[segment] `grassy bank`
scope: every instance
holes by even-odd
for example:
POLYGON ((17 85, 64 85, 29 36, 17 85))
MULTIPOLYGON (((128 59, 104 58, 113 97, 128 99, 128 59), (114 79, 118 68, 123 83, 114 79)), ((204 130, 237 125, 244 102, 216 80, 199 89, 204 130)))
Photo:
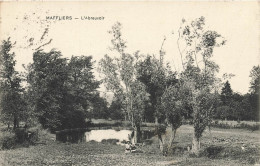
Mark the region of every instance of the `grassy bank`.
MULTIPOLYGON (((100 143, 92 142, 76 144, 62 143, 51 141, 47 141, 45 145, 30 146, 29 148, 22 148, 11 150, 0 151, 0 165, 27 165, 31 166, 36 165, 61 165, 59 166, 70 165, 118 165, 178 165, 182 166, 189 165, 213 165, 228 165, 232 166, 243 165, 255 165, 259 159, 259 150, 260 142, 259 131, 252 131, 241 129, 223 129, 213 128, 211 132, 207 131, 204 133, 201 144, 204 150, 200 157, 190 156, 187 151, 187 146, 191 146, 192 133, 193 131, 192 126, 184 125, 177 131, 176 141, 172 153, 165 157, 160 153, 158 146, 158 141, 156 137, 151 138, 152 144, 146 145, 139 147, 139 153, 124 154, 124 146, 117 145, 106 142, 100 143)), ((165 138, 167 140, 170 133, 168 128, 165 138)))

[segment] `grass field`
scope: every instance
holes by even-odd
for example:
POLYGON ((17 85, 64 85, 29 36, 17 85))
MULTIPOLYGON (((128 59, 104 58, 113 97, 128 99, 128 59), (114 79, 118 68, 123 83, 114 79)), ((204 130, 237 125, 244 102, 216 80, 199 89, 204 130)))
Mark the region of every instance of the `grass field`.
MULTIPOLYGON (((232 166, 245 165, 255 165, 259 163, 259 152, 260 142, 259 131, 252 131, 241 129, 219 129, 213 128, 210 133, 207 129, 204 133, 201 144, 205 152, 199 157, 190 156, 186 150, 191 144, 193 130, 191 125, 183 125, 177 132, 177 133, 174 151, 166 157, 161 154, 158 147, 158 140, 156 136, 151 139, 152 144, 139 147, 139 152, 124 154, 124 146, 117 145, 109 143, 102 143, 92 142, 75 144, 55 142, 51 140, 47 140, 46 145, 37 145, 26 148, 22 148, 11 150, 0 151, 0 165, 27 165, 31 166, 42 165, 56 165, 60 166, 81 165, 95 165, 99 166, 108 165, 134 165, 138 166, 143 165, 179 165, 181 166, 190 165, 194 166, 199 165, 212 166, 221 165, 219 166, 228 165, 232 166), (242 148, 243 145, 244 151, 242 148)), ((167 129, 165 139, 168 140, 169 129, 167 129)))

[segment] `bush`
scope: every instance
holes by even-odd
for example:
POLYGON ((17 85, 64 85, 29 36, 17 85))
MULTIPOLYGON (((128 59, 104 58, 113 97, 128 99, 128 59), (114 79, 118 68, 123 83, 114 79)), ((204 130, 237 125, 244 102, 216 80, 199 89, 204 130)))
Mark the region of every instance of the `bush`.
POLYGON ((200 156, 205 156, 209 158, 213 159, 218 157, 220 152, 225 148, 221 146, 217 146, 211 145, 213 146, 210 146, 206 148, 201 152, 200 156))
POLYGON ((69 129, 58 131, 56 131, 56 140, 62 142, 66 142, 75 143, 84 142, 85 140, 85 133, 87 130, 83 128, 84 129, 79 128, 77 129, 69 129))
POLYGON ((132 124, 130 122, 126 122, 121 124, 123 125, 121 126, 126 127, 132 127, 132 124))
POLYGON ((186 150, 186 147, 185 147, 178 145, 173 145, 173 147, 169 148, 167 146, 168 150, 167 155, 170 156, 174 155, 175 156, 182 156, 186 150))
POLYGON ((232 126, 228 124, 222 123, 214 123, 216 124, 212 124, 212 127, 220 128, 224 129, 228 129, 232 128, 232 126))
POLYGON ((15 135, 17 143, 21 144, 25 142, 27 139, 28 134, 25 128, 18 128, 16 129, 15 130, 15 135))
POLYGON ((110 123, 90 123, 89 122, 88 127, 98 127, 100 128, 103 127, 101 128, 105 127, 110 128, 115 127, 119 127, 123 126, 122 122, 116 122, 112 124, 110 123))
POLYGON ((30 127, 27 131, 28 137, 29 142, 34 143, 38 141, 39 139, 39 130, 40 132, 39 128, 35 127, 31 128, 30 127))
POLYGON ((157 126, 155 130, 155 135, 162 134, 164 134, 166 131, 167 126, 162 124, 160 124, 159 126, 158 124, 158 128, 157 126))
POLYGON ((109 143, 115 145, 118 143, 116 142, 120 142, 119 141, 118 139, 104 139, 100 142, 103 143, 109 143))
POLYGON ((33 127, 28 128, 28 132, 30 133, 29 140, 32 142, 36 143, 45 144, 47 142, 51 142, 55 141, 56 137, 57 136, 49 131, 51 130, 45 129, 44 130, 40 124, 38 124, 33 127))
POLYGON ((120 142, 123 144, 127 144, 127 142, 128 141, 124 140, 120 142))
POLYGON ((143 144, 144 142, 144 145, 151 145, 153 142, 153 140, 145 139, 147 140, 144 140, 143 144))
POLYGON ((227 129, 233 129, 231 128, 237 129, 245 129, 253 131, 259 130, 260 128, 260 124, 254 124, 252 125, 244 123, 240 123, 236 125, 234 125, 226 123, 221 123, 217 121, 216 121, 212 123, 211 124, 212 127, 227 129))
POLYGON ((29 145, 33 145, 38 142, 46 144, 46 141, 54 141, 55 139, 55 135, 50 133, 48 130, 42 129, 43 128, 39 125, 36 125, 36 126, 28 128, 17 128, 14 132, 8 131, 1 131, 0 138, 0 149, 12 149, 20 147, 29 147, 29 145))
POLYGON ((112 125, 115 127, 119 127, 122 126, 122 122, 116 122, 112 125))
POLYGON ((207 157, 211 159, 222 159, 227 158, 230 160, 239 160, 242 162, 244 162, 250 164, 254 164, 258 162, 259 162, 259 152, 258 148, 254 147, 246 146, 245 150, 242 150, 240 146, 220 146, 213 145, 206 147, 200 152, 199 157, 203 157, 203 156, 207 157))
POLYGON ((14 133, 7 132, 3 132, 1 138, 0 136, 0 141, 1 149, 12 149, 16 147, 16 138, 14 133))

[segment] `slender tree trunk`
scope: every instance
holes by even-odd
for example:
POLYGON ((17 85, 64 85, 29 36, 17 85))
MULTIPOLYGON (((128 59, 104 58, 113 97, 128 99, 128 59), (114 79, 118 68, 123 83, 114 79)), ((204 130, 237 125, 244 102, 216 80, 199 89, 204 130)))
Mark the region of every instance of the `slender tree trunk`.
POLYGON ((18 121, 16 113, 14 116, 13 127, 13 129, 16 129, 18 125, 18 121))
POLYGON ((155 116, 155 126, 158 126, 158 118, 159 117, 155 116))
POLYGON ((158 139, 159 143, 159 147, 162 153, 164 150, 164 142, 162 138, 162 136, 160 132, 158 120, 158 118, 159 117, 155 116, 155 128, 157 131, 158 139))
POLYGON ((169 143, 169 147, 172 147, 176 134, 176 132, 177 130, 173 128, 173 125, 172 127, 172 132, 169 143))
POLYGON ((140 124, 137 128, 137 143, 140 143, 141 141, 141 129, 140 124))
POLYGON ((126 122, 127 120, 127 112, 125 112, 124 119, 126 122))
POLYGON ((199 154, 200 146, 200 138, 196 138, 195 134, 194 132, 192 143, 192 153, 196 154, 197 156, 199 154))
POLYGON ((164 152, 164 141, 163 141, 161 133, 158 133, 159 147, 161 152, 164 152))
POLYGON ((211 142, 213 139, 212 132, 211 131, 211 127, 209 125, 208 128, 210 136, 211 142))
POLYGON ((135 127, 134 130, 134 143, 140 143, 141 139, 141 130, 140 125, 139 125, 135 127))
POLYGON ((165 145, 165 141, 163 137, 162 138, 162 134, 158 123, 158 118, 154 118, 157 119, 155 125, 155 129, 158 136, 158 139, 160 151, 163 153, 163 156, 166 150, 165 147, 166 149, 165 145))
POLYGON ((131 108, 130 110, 129 103, 129 89, 127 84, 125 85, 126 87, 126 105, 127 115, 130 122, 132 121, 130 114, 131 108))

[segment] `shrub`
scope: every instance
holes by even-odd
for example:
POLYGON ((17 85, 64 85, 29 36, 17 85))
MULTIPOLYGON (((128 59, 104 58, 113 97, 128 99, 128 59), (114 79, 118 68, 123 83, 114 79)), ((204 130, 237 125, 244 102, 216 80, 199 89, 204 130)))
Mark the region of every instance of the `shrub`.
POLYGON ((147 140, 149 139, 145 140, 144 141, 144 145, 151 145, 153 142, 153 140, 147 140))
POLYGON ((93 140, 92 140, 87 143, 94 144, 98 142, 94 140, 93 140))
POLYGON ((220 152, 225 148, 221 146, 217 146, 213 145, 211 146, 210 146, 206 148, 201 152, 200 156, 205 156, 212 159, 215 158, 217 158, 218 157, 220 152))
POLYGON ((27 131, 28 137, 28 141, 32 143, 33 144, 39 140, 39 128, 35 127, 33 128, 29 128, 27 131))
POLYGON ((155 137, 155 130, 145 130, 141 131, 141 138, 142 140, 151 139, 154 135, 155 137))
POLYGON ((158 128, 157 126, 155 130, 155 135, 162 134, 164 134, 166 131, 167 126, 162 124, 160 124, 159 126, 158 124, 158 128))
POLYGON ((132 124, 130 122, 121 123, 123 124, 123 127, 132 127, 132 124))
POLYGON ((258 162, 260 153, 258 149, 259 148, 247 146, 245 150, 242 150, 240 146, 222 146, 210 145, 212 146, 206 147, 201 151, 199 157, 203 157, 203 156, 207 157, 211 159, 220 159, 227 158, 230 160, 239 160, 242 162, 244 162, 250 164, 254 164, 258 162))
POLYGON ((120 142, 123 144, 126 144, 127 142, 128 141, 124 140, 120 142))
POLYGON ((118 139, 104 139, 100 142, 103 143, 109 143, 115 145, 118 143, 116 142, 120 142, 119 141, 118 139))
POLYGON ((21 147, 29 147, 29 145, 33 145, 38 142, 41 141, 41 143, 46 143, 44 142, 52 140, 51 141, 55 140, 55 135, 50 133, 48 130, 44 129, 39 125, 36 125, 36 126, 28 128, 17 128, 14 132, 8 131, 1 131, 0 138, 0 149, 11 149, 21 147))
POLYGON ((252 125, 244 123, 240 123, 236 125, 233 126, 232 124, 224 123, 220 123, 217 121, 214 122, 216 123, 212 123, 211 126, 213 127, 227 129, 235 128, 238 129, 245 129, 253 131, 259 130, 260 128, 260 124, 254 124, 252 125))
POLYGON ((11 149, 15 148, 16 144, 16 138, 14 133, 7 132, 3 132, 1 137, 0 138, 0 143, 1 149, 11 149))
POLYGON ((173 145, 171 148, 167 147, 168 149, 167 155, 170 156, 174 155, 175 156, 182 156, 184 153, 186 149, 187 148, 179 145, 173 145))
POLYGON ((113 130, 117 131, 120 131, 120 128, 116 128, 113 130))
POLYGON ((88 125, 88 127, 109 127, 110 128, 115 127, 119 127, 123 126, 123 123, 122 122, 108 123, 105 122, 101 123, 94 123, 90 122, 88 125))
POLYGON ((25 128, 19 128, 15 129, 15 135, 17 143, 18 143, 22 144, 23 143, 27 140, 27 136, 28 136, 27 132, 25 128))
POLYGON ((85 140, 85 133, 87 130, 83 128, 84 129, 78 128, 76 129, 69 129, 58 131, 56 131, 56 140, 62 142, 66 142, 75 143, 84 142, 85 140))
POLYGON ((112 125, 115 127, 119 127, 122 126, 122 122, 116 122, 112 125))

